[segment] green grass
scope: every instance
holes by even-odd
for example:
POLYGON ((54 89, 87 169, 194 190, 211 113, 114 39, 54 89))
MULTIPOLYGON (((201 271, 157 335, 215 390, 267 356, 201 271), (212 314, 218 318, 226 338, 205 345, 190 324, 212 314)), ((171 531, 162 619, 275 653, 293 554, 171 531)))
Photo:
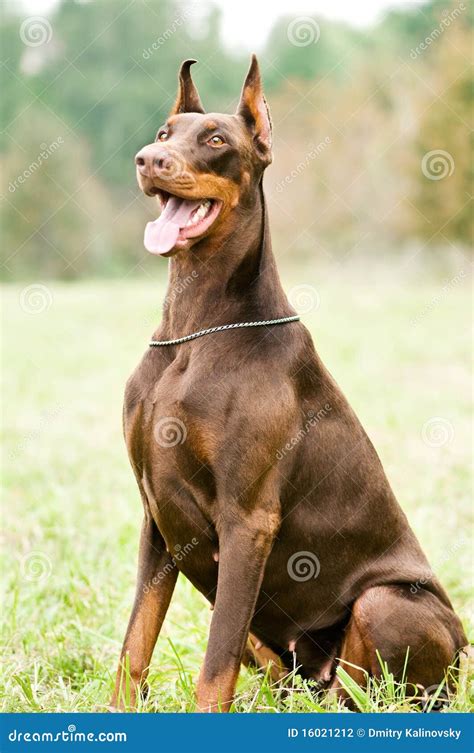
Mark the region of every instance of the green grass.
MULTIPOLYGON (((110 698, 119 651, 133 599, 141 504, 122 440, 121 423, 122 394, 125 380, 139 359, 158 319, 164 290, 163 277, 156 280, 66 284, 46 283, 52 298, 45 311, 34 313, 25 309, 41 305, 22 284, 4 289, 4 479, 6 487, 3 509, 6 537, 4 566, 3 685, 2 711, 77 711, 104 710, 110 698)), ((470 345, 465 323, 470 297, 467 279, 441 294, 444 280, 397 273, 394 268, 356 275, 300 269, 285 277, 287 291, 301 282, 317 287, 321 306, 304 316, 322 357, 348 397, 378 449, 392 485, 430 559, 470 634, 469 601, 471 595, 470 520, 470 345), (447 432, 448 442, 434 447, 432 428, 447 432), (423 440, 423 426, 436 416, 442 424, 429 424, 423 440)), ((205 649, 210 613, 202 597, 181 577, 151 665, 149 699, 141 706, 144 711, 186 711, 192 709, 194 684, 205 649)), ((235 707, 240 711, 322 711, 335 709, 335 699, 316 697, 311 687, 292 674, 278 687, 256 671, 242 670, 235 707)), ((388 674, 365 690, 350 688, 362 710, 404 710, 408 705, 403 690, 388 674)), ((467 710, 467 688, 447 708, 467 710)))

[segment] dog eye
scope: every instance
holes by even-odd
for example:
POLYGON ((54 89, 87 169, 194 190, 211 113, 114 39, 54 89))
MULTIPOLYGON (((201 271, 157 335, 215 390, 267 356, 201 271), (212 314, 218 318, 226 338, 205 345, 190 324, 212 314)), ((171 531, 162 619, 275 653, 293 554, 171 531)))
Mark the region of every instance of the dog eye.
POLYGON ((157 136, 157 141, 163 141, 167 140, 168 137, 168 133, 165 131, 160 131, 157 136))
POLYGON ((207 143, 212 146, 217 147, 219 147, 225 144, 225 143, 224 139, 220 136, 218 135, 214 135, 209 139, 207 143))

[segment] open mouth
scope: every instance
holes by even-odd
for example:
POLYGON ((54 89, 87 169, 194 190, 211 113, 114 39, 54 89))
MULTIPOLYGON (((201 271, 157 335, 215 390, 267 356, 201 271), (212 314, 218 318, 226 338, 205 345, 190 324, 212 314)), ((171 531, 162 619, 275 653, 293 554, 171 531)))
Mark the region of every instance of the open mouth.
POLYGON ((222 202, 209 198, 193 200, 183 198, 155 188, 153 192, 157 194, 162 207, 162 212, 158 219, 145 225, 144 245, 149 252, 159 255, 168 253, 174 248, 184 246, 188 239, 201 236, 210 228, 220 212, 222 202))

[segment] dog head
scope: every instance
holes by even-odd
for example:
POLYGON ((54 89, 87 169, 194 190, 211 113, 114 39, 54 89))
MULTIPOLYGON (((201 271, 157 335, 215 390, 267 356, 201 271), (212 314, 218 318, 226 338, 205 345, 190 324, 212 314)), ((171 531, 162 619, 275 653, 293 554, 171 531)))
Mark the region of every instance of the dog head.
POLYGON ((232 221, 237 207, 251 204, 264 169, 271 161, 271 119, 263 92, 257 59, 254 54, 244 83, 238 108, 234 114, 206 113, 192 79, 190 69, 195 60, 183 61, 179 75, 179 86, 177 99, 166 121, 159 129, 154 142, 143 147, 135 157, 138 184, 146 195, 158 197, 161 207, 161 216, 154 222, 148 223, 145 232, 145 246, 152 253, 167 256, 192 246, 232 221))

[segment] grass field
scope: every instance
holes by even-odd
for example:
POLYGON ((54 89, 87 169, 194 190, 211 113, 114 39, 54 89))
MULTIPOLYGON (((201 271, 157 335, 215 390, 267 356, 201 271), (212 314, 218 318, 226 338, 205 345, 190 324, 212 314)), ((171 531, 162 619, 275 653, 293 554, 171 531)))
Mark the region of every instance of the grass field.
MULTIPOLYGON (((122 440, 121 413, 124 382, 142 353, 160 315, 165 279, 67 284, 43 282, 4 288, 4 479, 6 486, 3 509, 5 535, 2 711, 102 711, 109 702, 117 660, 133 597, 141 505, 122 440)), ((446 287, 446 279, 398 273, 394 266, 377 275, 326 274, 309 269, 284 277, 287 291, 303 283, 315 287, 297 290, 319 352, 348 397, 377 448, 396 493, 428 555, 433 568, 445 585, 471 637, 470 606, 472 563, 470 541, 471 482, 470 477, 470 341, 465 323, 471 294, 465 277, 446 287)), ((184 579, 180 579, 151 667, 149 699, 142 708, 147 711, 190 711, 193 687, 205 649, 210 613, 203 599, 184 579)), ((309 688, 290 676, 286 694, 253 671, 241 671, 236 711, 323 710, 332 706, 313 697, 309 688)), ((389 690, 388 680, 379 709, 404 709, 403 696, 389 690)), ((362 693, 360 708, 375 710, 377 690, 372 697, 362 693)), ((468 699, 465 691, 448 708, 467 711, 468 699)))

